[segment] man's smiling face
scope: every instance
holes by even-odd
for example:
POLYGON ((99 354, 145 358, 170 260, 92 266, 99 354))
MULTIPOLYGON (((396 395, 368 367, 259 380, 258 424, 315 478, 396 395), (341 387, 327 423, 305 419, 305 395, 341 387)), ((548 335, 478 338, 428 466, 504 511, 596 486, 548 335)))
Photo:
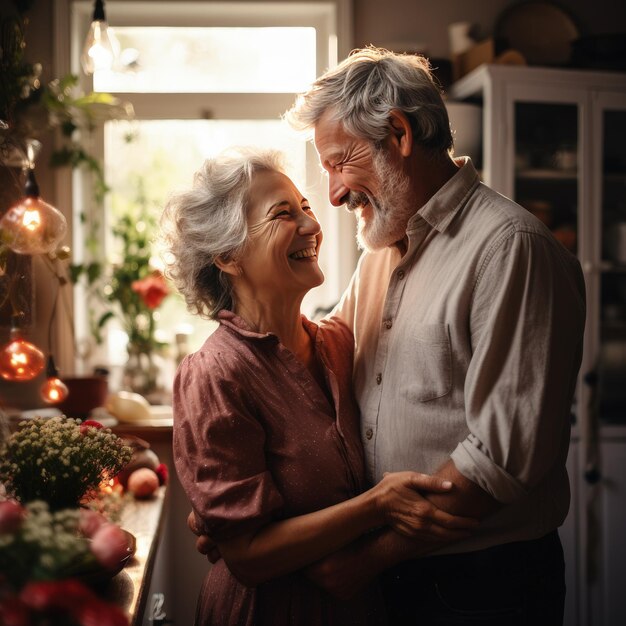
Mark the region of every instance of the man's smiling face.
POLYGON ((409 194, 410 185, 407 177, 398 165, 392 164, 385 149, 375 149, 373 143, 347 134, 340 121, 334 120, 328 111, 315 126, 315 143, 321 163, 329 178, 329 200, 335 206, 346 205, 347 209, 355 212, 358 219, 357 237, 360 246, 369 250, 381 249, 403 239, 408 219, 416 210, 411 205, 409 194))

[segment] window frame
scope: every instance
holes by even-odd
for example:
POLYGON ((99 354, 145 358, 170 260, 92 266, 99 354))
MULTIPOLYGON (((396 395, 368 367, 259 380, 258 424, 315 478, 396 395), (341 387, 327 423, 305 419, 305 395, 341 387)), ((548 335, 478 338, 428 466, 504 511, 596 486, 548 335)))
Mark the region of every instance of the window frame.
MULTIPOLYGON (((105 8, 108 23, 113 26, 310 26, 316 27, 316 76, 349 54, 352 43, 352 0, 340 0, 284 2, 245 1, 233 0, 229 2, 185 1, 173 3, 162 0, 107 0, 105 8)), ((239 93, 164 93, 154 94, 115 92, 116 96, 133 103, 137 119, 147 120, 166 119, 275 119, 293 104, 294 93, 254 93, 254 107, 245 102, 251 94, 239 93)), ((55 0, 54 13, 55 34, 54 43, 54 67, 56 77, 71 72, 79 76, 81 89, 92 90, 92 79, 81 72, 80 63, 83 39, 91 20, 93 0, 55 0)), ((326 222, 324 247, 334 271, 326 276, 328 291, 338 299, 353 273, 358 257, 354 236, 354 217, 341 209, 330 208, 326 222)), ((80 207, 89 205, 92 197, 88 177, 81 173, 56 170, 57 201, 63 206, 73 206, 70 233, 75 262, 81 261, 82 234, 78 218, 80 207)), ((314 146, 309 142, 307 146, 307 187, 313 183, 325 193, 309 198, 314 206, 330 207, 324 182, 320 185, 321 172, 314 146)), ((91 363, 86 359, 78 359, 70 338, 58 336, 58 344, 64 344, 61 357, 63 370, 85 373, 91 363)), ((88 327, 86 307, 75 306, 77 302, 86 302, 78 286, 74 289, 73 310, 76 337, 86 336, 88 327)), ((95 154, 104 154, 104 136, 101 130, 88 137, 88 149, 95 154)))

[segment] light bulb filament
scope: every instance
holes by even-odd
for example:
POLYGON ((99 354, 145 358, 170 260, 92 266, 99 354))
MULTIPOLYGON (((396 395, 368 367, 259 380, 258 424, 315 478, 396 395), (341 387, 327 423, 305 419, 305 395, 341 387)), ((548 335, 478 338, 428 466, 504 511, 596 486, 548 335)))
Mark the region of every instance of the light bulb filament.
POLYGON ((38 229, 41 225, 41 216, 38 210, 27 210, 24 212, 23 221, 22 219, 23 226, 32 232, 38 229))

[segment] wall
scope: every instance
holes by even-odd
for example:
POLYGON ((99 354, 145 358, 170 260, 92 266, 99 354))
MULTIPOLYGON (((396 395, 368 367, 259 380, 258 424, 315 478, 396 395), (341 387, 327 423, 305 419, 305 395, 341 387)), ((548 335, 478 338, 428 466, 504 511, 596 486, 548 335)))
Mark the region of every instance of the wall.
MULTIPOLYGON (((510 6, 518 4, 518 0, 483 0, 471 2, 464 0, 447 0, 435 2, 428 0, 354 0, 354 20, 355 46, 361 46, 369 44, 384 45, 395 42, 423 43, 428 53, 433 57, 448 57, 448 24, 465 20, 475 25, 483 38, 492 35, 499 15, 510 6)), ((567 9, 575 20, 582 34, 597 34, 615 32, 626 32, 626 3, 619 3, 612 0, 599 0, 592 2, 585 0, 568 0, 568 2, 554 3, 567 9)))

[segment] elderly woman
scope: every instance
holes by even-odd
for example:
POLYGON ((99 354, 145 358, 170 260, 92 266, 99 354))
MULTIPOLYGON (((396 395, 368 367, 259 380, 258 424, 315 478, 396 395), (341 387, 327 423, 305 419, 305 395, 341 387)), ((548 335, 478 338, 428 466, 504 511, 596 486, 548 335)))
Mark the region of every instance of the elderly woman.
POLYGON ((363 456, 359 439, 358 415, 350 389, 353 352, 353 336, 341 323, 332 320, 317 326, 299 313, 304 294, 324 281, 318 262, 322 233, 310 205, 283 171, 277 153, 241 151, 207 161, 196 175, 192 189, 171 197, 161 220, 172 261, 168 271, 192 311, 221 323, 199 351, 183 359, 174 382, 174 452, 177 471, 198 520, 217 545, 223 557, 209 571, 198 602, 196 625, 386 624, 376 589, 368 589, 348 601, 335 599, 307 579, 304 568, 377 528, 389 525, 406 535, 415 535, 431 521, 454 526, 457 519, 437 510, 423 511, 417 490, 445 491, 451 484, 408 471, 387 475, 378 485, 366 491, 363 456))

